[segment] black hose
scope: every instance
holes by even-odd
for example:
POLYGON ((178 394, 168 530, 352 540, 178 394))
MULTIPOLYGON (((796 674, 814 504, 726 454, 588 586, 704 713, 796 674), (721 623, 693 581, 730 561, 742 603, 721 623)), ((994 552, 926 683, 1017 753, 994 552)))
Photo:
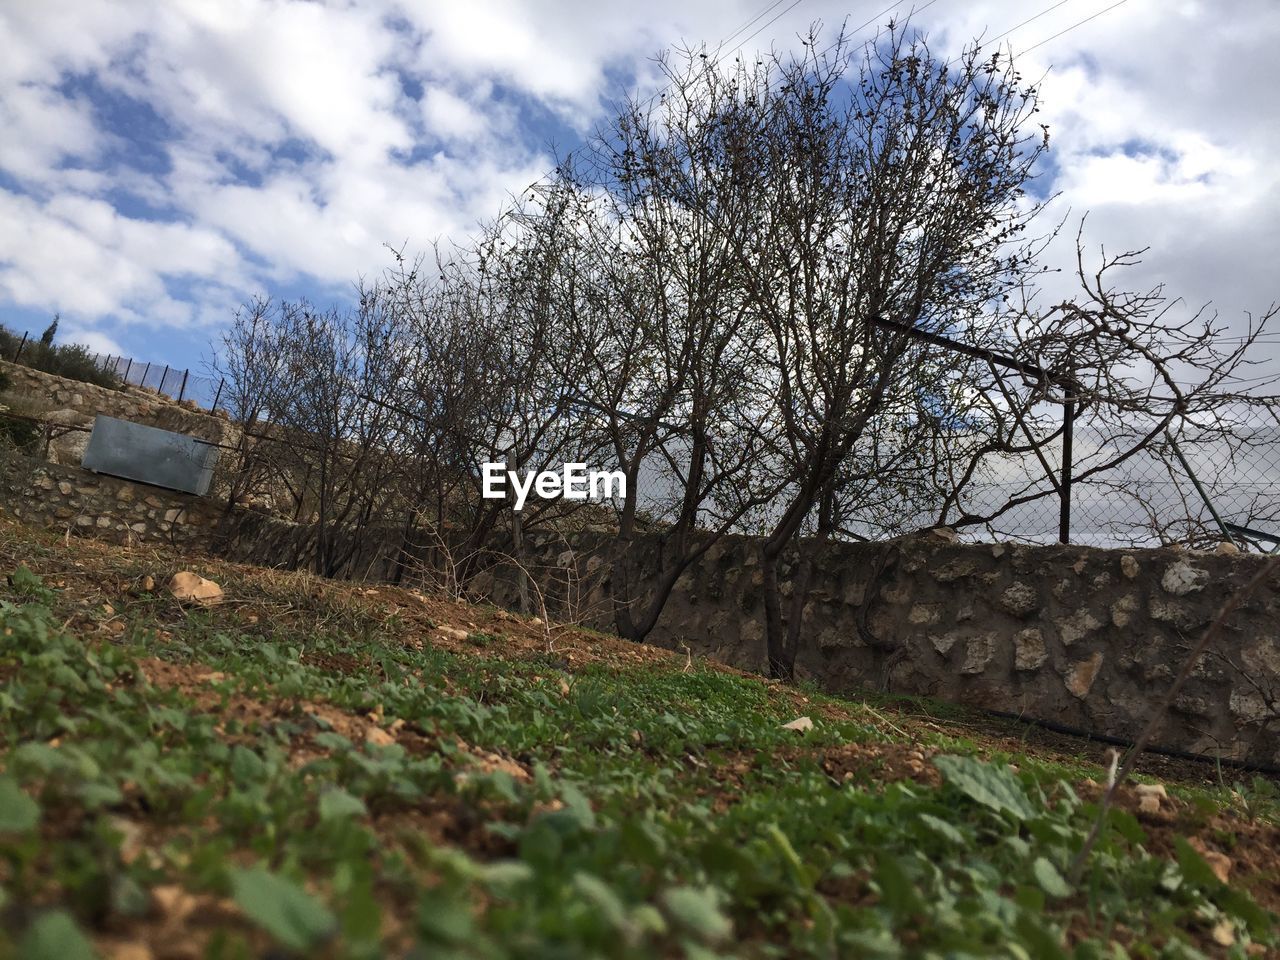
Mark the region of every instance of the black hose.
MULTIPOLYGON (((1116 746, 1131 748, 1135 743, 1129 739, 1089 731, 1054 721, 1039 719, 1009 712, 983 708, 978 709, 982 714, 1023 723, 1029 726, 1039 727, 1057 733, 1116 746)), ((1246 772, 1254 772, 1280 779, 1280 767, 1246 760, 1213 757, 1172 748, 1150 745, 1143 752, 1177 759, 1228 767, 1246 772)))

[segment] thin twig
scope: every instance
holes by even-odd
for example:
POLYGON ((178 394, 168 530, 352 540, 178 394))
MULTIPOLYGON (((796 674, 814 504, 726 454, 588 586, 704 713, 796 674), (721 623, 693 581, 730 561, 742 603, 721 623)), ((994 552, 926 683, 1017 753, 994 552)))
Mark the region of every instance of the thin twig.
POLYGON ((1072 883, 1078 882, 1089 855, 1099 838, 1114 797, 1133 769, 1139 757, 1146 748, 1200 659, 1221 633, 1227 620, 1280 565, 1280 558, 1272 558, 1263 564, 1251 579, 1227 600, 1184 662, 1182 668, 1130 750, 1102 799, 1097 816, 1082 847, 1073 860, 1069 872, 1072 883))

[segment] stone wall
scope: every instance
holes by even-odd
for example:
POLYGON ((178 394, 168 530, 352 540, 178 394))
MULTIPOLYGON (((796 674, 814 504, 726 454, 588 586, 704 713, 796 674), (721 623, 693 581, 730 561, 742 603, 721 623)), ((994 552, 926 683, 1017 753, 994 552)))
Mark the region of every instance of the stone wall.
MULTIPOLYGON (((1085 547, 958 543, 948 530, 873 544, 832 544, 819 564, 805 618, 798 670, 832 692, 855 695, 861 690, 926 696, 1063 724, 1101 734, 1133 739, 1224 601, 1251 577, 1266 557, 1159 550, 1104 550, 1085 547)), ((1159 746, 1269 765, 1280 765, 1280 573, 1237 612, 1208 656, 1199 664, 1157 737, 1159 746)), ((682 646, 740 668, 762 671, 766 662, 758 546, 747 538, 729 537, 716 544, 679 582, 650 641, 668 647, 682 646)), ((532 567, 556 597, 567 583, 578 588, 573 612, 591 626, 608 628, 606 536, 577 535, 570 551, 561 538, 535 540, 532 567)), ((483 583, 494 601, 513 606, 516 592, 507 576, 483 583)), ((653 536, 636 545, 639 569, 652 569, 661 541, 653 536)))
POLYGON ((95 415, 100 414, 181 433, 216 443, 233 445, 237 440, 236 428, 225 417, 206 413, 190 403, 181 404, 151 391, 135 387, 118 390, 64 378, 0 359, 0 370, 10 381, 10 387, 0 398, 0 403, 23 415, 34 416, 56 426, 48 453, 51 462, 79 467, 95 415))
POLYGON ((75 467, 59 465, 10 453, 0 453, 0 511, 30 524, 106 538, 118 542, 163 542, 196 549, 206 548, 222 514, 217 503, 198 497, 98 474, 75 467))

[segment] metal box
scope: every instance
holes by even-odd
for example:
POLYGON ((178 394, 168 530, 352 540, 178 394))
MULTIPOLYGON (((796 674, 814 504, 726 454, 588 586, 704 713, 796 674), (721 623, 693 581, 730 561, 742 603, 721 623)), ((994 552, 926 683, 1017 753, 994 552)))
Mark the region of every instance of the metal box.
POLYGON ((219 452, 218 446, 186 435, 97 414, 81 465, 91 471, 198 495, 207 494, 219 452))

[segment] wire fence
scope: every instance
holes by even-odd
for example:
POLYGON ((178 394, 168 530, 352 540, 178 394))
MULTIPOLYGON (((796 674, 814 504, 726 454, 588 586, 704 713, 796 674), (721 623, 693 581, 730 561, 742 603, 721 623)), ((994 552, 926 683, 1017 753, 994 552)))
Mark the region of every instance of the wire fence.
POLYGON ((86 360, 99 370, 106 372, 126 384, 154 391, 179 402, 188 401, 211 412, 224 402, 223 393, 224 381, 192 372, 187 368, 175 368, 165 364, 119 355, 89 352, 77 346, 53 345, 31 335, 29 331, 20 335, 0 326, 0 356, 12 362, 23 363, 57 374, 77 375, 65 368, 86 360), (51 365, 38 361, 36 357, 65 356, 70 353, 71 364, 64 359, 51 365))
POLYGON ((174 368, 164 364, 142 361, 130 357, 107 354, 92 354, 94 363, 100 368, 113 374, 127 384, 156 391, 180 402, 188 400, 209 411, 216 410, 223 401, 223 381, 194 373, 187 369, 174 368))
POLYGON ((1280 546, 1280 411, 1272 403, 1237 403, 1216 412, 1210 420, 1175 419, 1168 429, 1147 440, 1152 424, 1124 428, 1100 427, 1085 420, 1075 423, 1065 471, 1063 438, 1058 437, 1041 446, 1038 457, 1030 453, 992 458, 966 491, 963 507, 973 515, 999 514, 972 527, 985 538, 1040 543, 1065 542, 1103 547, 1150 547, 1178 543, 1203 548, 1227 541, 1240 548, 1269 552, 1280 546), (1064 493, 1063 478, 1071 476, 1064 493))

